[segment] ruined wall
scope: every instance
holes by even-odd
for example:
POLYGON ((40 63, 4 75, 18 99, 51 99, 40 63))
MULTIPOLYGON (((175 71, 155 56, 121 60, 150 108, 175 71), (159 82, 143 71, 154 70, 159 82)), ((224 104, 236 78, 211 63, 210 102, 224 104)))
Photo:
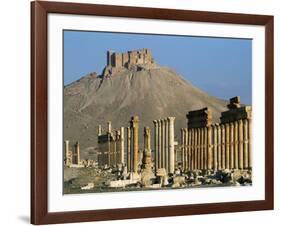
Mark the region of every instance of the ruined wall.
POLYGON ((139 49, 141 50, 130 51, 123 53, 114 52, 110 51, 107 52, 107 66, 116 67, 123 67, 130 68, 130 67, 138 65, 153 64, 154 62, 151 52, 147 49, 139 49))
POLYGON ((67 140, 65 140, 64 143, 64 165, 68 167, 71 167, 73 165, 79 165, 81 164, 80 151, 80 146, 79 142, 77 142, 71 147, 69 146, 70 142, 67 140))
POLYGON ((98 162, 99 166, 113 166, 119 164, 123 164, 124 162, 124 128, 122 127, 118 130, 112 130, 111 128, 111 124, 112 123, 108 122, 108 128, 106 132, 102 134, 102 129, 100 125, 98 127, 98 147, 99 151, 98 156, 98 162))

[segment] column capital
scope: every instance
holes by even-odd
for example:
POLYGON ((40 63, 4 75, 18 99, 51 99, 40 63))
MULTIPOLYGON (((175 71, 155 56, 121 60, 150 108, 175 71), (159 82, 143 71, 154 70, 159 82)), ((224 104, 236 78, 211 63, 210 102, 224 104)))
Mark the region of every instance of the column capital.
POLYGON ((140 121, 138 116, 132 116, 131 119, 132 122, 136 123, 140 121))
POLYGON ((173 122, 175 119, 175 117, 167 117, 167 119, 169 122, 173 122))

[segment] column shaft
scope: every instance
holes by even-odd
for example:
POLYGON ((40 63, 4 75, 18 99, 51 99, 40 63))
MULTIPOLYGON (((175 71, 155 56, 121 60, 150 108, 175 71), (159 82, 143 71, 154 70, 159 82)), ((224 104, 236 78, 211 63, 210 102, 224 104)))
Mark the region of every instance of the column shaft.
POLYGON ((163 167, 162 162, 162 124, 160 120, 158 120, 158 140, 159 144, 158 157, 158 164, 159 168, 162 168, 163 167))
POLYGON ((239 150, 238 145, 239 141, 238 132, 238 123, 236 120, 234 123, 234 168, 237 169, 239 168, 239 155, 238 148, 239 150))
POLYGON ((165 119, 165 164, 166 172, 169 172, 169 130, 168 121, 169 120, 165 119))
POLYGON ((221 158, 222 158, 221 147, 221 125, 217 125, 217 135, 218 139, 217 146, 218 144, 217 148, 218 158, 217 157, 218 164, 218 168, 219 170, 222 169, 221 158))
POLYGON ((249 120, 245 119, 243 121, 243 150, 244 148, 243 156, 244 158, 243 157, 244 168, 247 169, 248 167, 248 121, 249 120))
POLYGON ((192 168, 192 157, 191 142, 191 129, 187 129, 188 135, 188 139, 187 143, 188 147, 187 145, 188 149, 188 170, 191 170, 192 168))
POLYGON ((155 120, 153 121, 154 125, 154 162, 155 170, 156 172, 159 167, 158 156, 159 147, 158 136, 158 124, 157 120, 155 120))
POLYGON ((208 168, 209 170, 212 169, 213 160, 212 157, 212 127, 210 126, 208 126, 208 168))
POLYGON ((198 152, 197 137, 197 128, 195 128, 194 131, 194 150, 195 148, 194 154, 195 152, 194 157, 194 169, 198 169, 197 160, 198 162, 198 152))
POLYGON ((184 155, 185 143, 185 136, 184 134, 185 132, 183 128, 181 128, 180 132, 181 130, 181 154, 182 168, 184 171, 185 167, 185 159, 184 155))
POLYGON ((226 144, 225 143, 225 125, 223 124, 221 124, 221 168, 224 169, 226 168, 225 159, 226 161, 225 148, 226 144))
POLYGON ((204 142, 204 128, 200 128, 201 132, 201 138, 200 149, 201 157, 201 161, 200 165, 201 165, 200 169, 204 169, 204 144, 203 146, 204 142))
POLYGON ((216 170, 217 170, 218 166, 217 165, 217 126, 215 125, 213 125, 213 142, 214 140, 213 148, 214 146, 213 151, 213 169, 216 170))
POLYGON ((133 172, 136 173, 138 172, 138 160, 139 162, 138 155, 138 135, 139 125, 139 121, 138 116, 134 116, 131 121, 132 122, 132 126, 131 126, 133 130, 133 172))
POLYGON ((124 148, 125 150, 124 145, 125 147, 124 140, 124 127, 121 127, 120 130, 120 152, 121 164, 123 165, 125 164, 125 160, 124 153, 125 155, 124 151, 125 152, 124 148))
POLYGON ((162 146, 161 155, 162 159, 161 160, 162 168, 166 168, 165 161, 165 124, 164 120, 161 120, 161 128, 162 134, 161 132, 162 136, 162 146))
POLYGON ((229 136, 230 138, 229 134, 230 136, 229 129, 229 125, 227 122, 225 125, 225 129, 226 145, 226 157, 225 168, 228 169, 230 168, 230 149, 229 136))
POLYGON ((233 123, 230 123, 230 168, 233 169, 234 167, 234 161, 235 163, 234 158, 235 160, 234 155, 234 127, 233 123))
POLYGON ((204 169, 207 169, 208 167, 208 130, 206 126, 204 129, 204 169))
POLYGON ((195 151, 194 144, 194 130, 195 129, 191 128, 191 146, 190 144, 191 150, 191 170, 194 170, 195 169, 194 162, 195 156, 194 149, 195 151))
POLYGON ((243 169, 243 124, 242 120, 239 120, 238 123, 238 128, 239 144, 239 169, 243 169))
POLYGON ((249 148, 248 153, 248 167, 251 168, 252 168, 252 120, 250 119, 248 119, 248 137, 249 143, 248 150, 249 148))
POLYGON ((201 169, 201 128, 198 128, 197 131, 197 137, 198 135, 197 140, 197 150, 198 156, 197 154, 198 158, 197 156, 198 159, 197 164, 197 168, 200 169, 201 169))
POLYGON ((174 151, 175 153, 174 144, 174 122, 175 118, 173 117, 168 117, 169 131, 169 135, 168 133, 169 137, 169 171, 170 173, 174 173, 174 166, 175 160, 174 151))
POLYGON ((130 127, 127 127, 127 168, 128 172, 131 172, 131 131, 130 127))

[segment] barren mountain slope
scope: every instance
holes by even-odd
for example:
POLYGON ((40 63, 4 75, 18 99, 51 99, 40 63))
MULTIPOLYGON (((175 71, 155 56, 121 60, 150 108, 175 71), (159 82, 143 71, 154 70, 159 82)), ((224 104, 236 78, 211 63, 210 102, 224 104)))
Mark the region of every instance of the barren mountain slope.
POLYGON ((82 158, 93 157, 94 150, 97 145, 96 127, 100 123, 105 130, 107 121, 111 121, 113 129, 123 126, 126 127, 131 116, 138 115, 140 119, 140 149, 142 146, 143 126, 150 126, 153 135, 153 120, 171 116, 176 117, 175 124, 176 141, 180 139, 180 128, 186 127, 186 115, 188 111, 208 107, 212 109, 213 113, 214 121, 219 121, 220 112, 226 110, 226 101, 221 100, 211 96, 203 92, 186 81, 174 71, 164 67, 158 67, 154 69, 147 69, 140 71, 131 71, 125 68, 112 76, 107 78, 93 74, 86 76, 64 88, 64 138, 72 142, 79 141, 81 146, 82 158))

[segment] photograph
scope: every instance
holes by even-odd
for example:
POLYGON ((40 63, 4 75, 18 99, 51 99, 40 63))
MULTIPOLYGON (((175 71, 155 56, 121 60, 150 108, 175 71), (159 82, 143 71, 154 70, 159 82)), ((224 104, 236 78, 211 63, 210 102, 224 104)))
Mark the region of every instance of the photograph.
POLYGON ((63 30, 63 145, 62 149, 63 159, 62 165, 63 173, 63 194, 118 192, 177 189, 194 189, 218 187, 252 186, 252 156, 255 152, 252 148, 252 39, 219 37, 111 32, 105 31, 63 30))

